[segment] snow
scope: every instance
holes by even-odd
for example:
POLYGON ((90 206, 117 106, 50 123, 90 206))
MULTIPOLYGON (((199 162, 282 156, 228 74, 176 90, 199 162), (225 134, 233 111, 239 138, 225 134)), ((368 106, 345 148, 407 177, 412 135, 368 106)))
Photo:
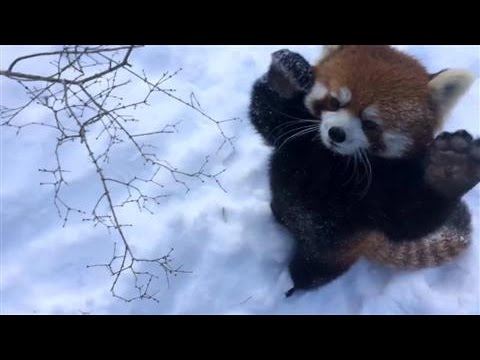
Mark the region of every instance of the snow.
MULTIPOLYGON (((137 51, 132 59, 134 66, 145 69, 152 78, 159 77, 166 70, 185 69, 167 83, 186 99, 194 91, 204 111, 217 119, 241 118, 225 127, 229 135, 235 136, 235 153, 227 145, 208 163, 212 172, 228 168, 219 178, 227 194, 213 182, 191 181, 188 195, 180 186, 152 215, 132 207, 121 212, 122 219, 136 226, 126 230, 137 252, 147 256, 162 256, 173 246, 175 262, 191 272, 171 277, 169 285, 163 280, 159 282, 158 303, 146 300, 127 303, 111 296, 109 290, 112 279, 106 269, 85 266, 107 262, 111 257, 116 236, 73 217, 64 228, 53 204, 52 188, 38 185, 49 178, 36 169, 51 166, 54 147, 53 132, 44 128, 32 127, 24 129, 18 137, 12 129, 1 128, 1 304, 0 313, 6 314, 180 314, 480 314, 479 244, 479 185, 465 196, 474 217, 474 241, 468 251, 454 263, 437 268, 414 271, 395 271, 361 260, 346 274, 325 287, 285 298, 283 293, 292 285, 286 268, 292 241, 287 232, 274 222, 270 212, 267 165, 270 150, 263 143, 248 122, 247 109, 251 84, 267 69, 272 51, 285 47, 299 52, 312 62, 320 55, 321 46, 175 46, 149 47, 137 51)), ((167 160, 184 169, 197 169, 207 154, 214 154, 222 140, 213 124, 195 112, 159 94, 151 99, 152 107, 140 111, 144 119, 137 130, 151 131, 160 125, 180 121, 178 134, 161 135, 151 139, 167 160)), ((447 67, 466 68, 476 73, 478 79, 449 117, 445 130, 463 128, 480 137, 479 89, 480 48, 476 46, 400 46, 405 51, 417 56, 433 73, 447 67)), ((94 168, 85 159, 87 153, 80 147, 70 146, 62 153, 67 168, 76 170, 70 174, 71 186, 67 194, 71 203, 89 206, 98 185, 94 168)), ((1 79, 1 105, 11 105, 24 99, 22 89, 12 82, 1 79)), ((127 180, 134 171, 134 154, 126 152, 114 161, 113 173, 127 180)), ((29 47, 3 47, 0 51, 0 68, 4 69, 15 56, 45 49, 29 47)), ((49 115, 37 107, 29 110, 24 115, 33 121, 49 115)), ((42 71, 42 63, 28 70, 42 71)), ((133 97, 139 89, 131 89, 133 97)), ((128 287, 128 281, 120 285, 128 287)))

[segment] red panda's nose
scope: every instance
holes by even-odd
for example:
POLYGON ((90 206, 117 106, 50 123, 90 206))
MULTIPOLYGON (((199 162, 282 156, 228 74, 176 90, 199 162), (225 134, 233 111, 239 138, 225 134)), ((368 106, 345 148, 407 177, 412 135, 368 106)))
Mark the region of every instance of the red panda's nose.
POLYGON ((346 134, 344 130, 340 127, 334 127, 336 126, 332 127, 331 127, 328 132, 329 136, 333 141, 337 143, 341 143, 345 141, 346 137, 346 134))

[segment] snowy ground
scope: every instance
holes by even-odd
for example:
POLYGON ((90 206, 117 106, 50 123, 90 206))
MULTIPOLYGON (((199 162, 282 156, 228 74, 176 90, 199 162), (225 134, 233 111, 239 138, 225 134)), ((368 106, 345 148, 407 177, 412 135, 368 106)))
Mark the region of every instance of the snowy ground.
MULTIPOLYGON (((227 193, 211 182, 191 182, 192 191, 187 195, 180 189, 151 215, 132 209, 121 214, 136 226, 127 231, 139 252, 162 255, 173 246, 176 262, 193 273, 172 277, 169 288, 164 281, 160 283, 159 303, 144 301, 126 303, 112 297, 109 291, 112 279, 103 268, 86 269, 86 265, 109 261, 114 238, 101 228, 95 228, 74 218, 63 229, 52 202, 52 190, 38 184, 48 179, 36 170, 51 164, 53 151, 52 133, 42 128, 29 128, 17 137, 11 129, 1 128, 1 299, 1 313, 96 314, 116 313, 217 314, 480 314, 479 256, 480 252, 479 185, 467 195, 466 199, 474 215, 474 245, 456 263, 438 268, 411 272, 391 271, 362 259, 347 274, 323 288, 286 299, 283 294, 291 283, 286 271, 291 239, 274 221, 270 213, 266 165, 269 152, 249 124, 246 113, 251 85, 267 68, 270 58, 269 54, 280 46, 170 46, 142 48, 132 59, 133 66, 142 67, 154 77, 165 70, 186 69, 168 84, 187 97, 194 90, 205 112, 218 119, 237 117, 243 119, 225 127, 235 138, 235 153, 225 147, 212 161, 212 167, 229 169, 219 178, 227 193)), ((155 138, 164 156, 179 167, 194 169, 208 153, 214 153, 221 140, 215 127, 195 112, 160 95, 151 100, 153 107, 144 113, 146 130, 152 122, 163 124, 182 119, 178 134, 155 138)), ((424 62, 432 73, 447 67, 468 68, 479 75, 480 48, 459 46, 400 46, 424 62)), ((72 147, 63 153, 66 164, 75 169, 71 176, 70 202, 83 204, 96 180, 95 170, 84 160, 85 154, 81 148, 72 147)), ((480 84, 478 79, 446 123, 446 130, 464 128, 480 137, 479 91, 480 84)), ((2 80, 0 92, 2 105, 8 105, 22 97, 23 91, 14 83, 2 80)), ((0 68, 4 69, 14 56, 38 50, 26 47, 2 47, 0 51, 0 68)), ((319 54, 318 46, 283 46, 298 51, 313 62, 319 54)), ((130 170, 131 156, 125 156, 114 170, 121 176, 130 170)), ((31 110, 24 115, 33 119, 46 115, 38 110, 31 110)))

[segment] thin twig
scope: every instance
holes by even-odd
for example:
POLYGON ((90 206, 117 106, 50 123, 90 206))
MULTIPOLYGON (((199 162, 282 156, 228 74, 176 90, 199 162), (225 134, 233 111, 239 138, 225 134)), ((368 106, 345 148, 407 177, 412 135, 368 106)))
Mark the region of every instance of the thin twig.
POLYGON ((226 169, 215 172, 208 172, 211 156, 207 156, 196 172, 178 168, 160 157, 147 141, 152 136, 178 133, 180 120, 139 134, 132 132, 129 124, 140 121, 136 117, 124 114, 126 110, 134 110, 147 105, 152 94, 157 92, 192 109, 214 123, 222 139, 222 143, 217 152, 228 142, 234 149, 232 138, 226 135, 223 124, 236 119, 217 120, 206 113, 200 106, 198 98, 192 93, 189 102, 171 94, 175 90, 160 87, 179 73, 180 69, 172 73, 165 71, 157 81, 150 81, 144 71, 138 73, 128 62, 137 45, 119 46, 64 46, 60 51, 34 53, 16 58, 5 71, 0 68, 0 76, 14 80, 23 87, 29 98, 22 106, 10 108, 2 104, 0 111, 1 125, 16 129, 17 135, 25 127, 34 125, 56 129, 55 167, 51 169, 43 168, 38 170, 53 177, 52 181, 40 184, 53 186, 55 207, 65 227, 72 214, 78 214, 85 221, 92 222, 94 226, 103 225, 120 239, 119 250, 115 241, 113 255, 109 262, 88 267, 106 267, 113 278, 110 290, 112 295, 125 301, 146 299, 158 302, 157 298, 159 277, 156 271, 163 272, 169 285, 169 276, 190 272, 175 264, 172 256, 173 248, 165 255, 152 258, 139 257, 135 254, 124 228, 133 224, 122 223, 118 210, 126 206, 134 205, 150 214, 154 213, 152 206, 159 205, 171 195, 160 180, 162 171, 167 171, 174 181, 190 192, 189 179, 215 182, 221 190, 226 191, 218 178, 226 169), (64 198, 64 188, 68 186, 67 176, 73 169, 68 170, 63 167, 61 148, 68 143, 79 144, 85 151, 101 185, 101 190, 92 209, 85 211, 69 204, 64 198), (150 175, 144 176, 135 175, 128 181, 111 175, 107 167, 111 154, 119 143, 133 146, 150 175), (55 70, 50 76, 14 71, 20 63, 47 59, 57 58, 49 63, 55 70), (129 103, 116 93, 131 84, 133 80, 147 88, 145 96, 139 101, 129 103), (19 115, 30 106, 40 106, 49 110, 52 116, 48 120, 36 121, 22 121, 19 115), (120 279, 128 274, 133 277, 136 295, 121 295, 118 290, 120 279), (126 193, 126 198, 117 201, 116 191, 126 193), (118 82, 119 74, 130 75, 130 79, 118 82))

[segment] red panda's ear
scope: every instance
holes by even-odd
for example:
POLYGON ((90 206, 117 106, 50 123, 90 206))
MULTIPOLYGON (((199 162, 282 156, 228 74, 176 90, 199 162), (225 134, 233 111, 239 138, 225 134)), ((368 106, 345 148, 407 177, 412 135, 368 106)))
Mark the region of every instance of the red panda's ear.
POLYGON ((340 48, 345 45, 324 45, 324 52, 330 53, 340 49, 340 48))
POLYGON ((434 74, 430 75, 428 84, 430 95, 436 109, 441 117, 445 117, 456 104, 461 97, 471 86, 475 79, 474 75, 466 70, 454 69, 446 69, 434 74))
POLYGON ((433 80, 435 77, 448 70, 449 69, 444 69, 440 71, 435 73, 429 74, 428 79, 429 77, 429 81, 433 80))

